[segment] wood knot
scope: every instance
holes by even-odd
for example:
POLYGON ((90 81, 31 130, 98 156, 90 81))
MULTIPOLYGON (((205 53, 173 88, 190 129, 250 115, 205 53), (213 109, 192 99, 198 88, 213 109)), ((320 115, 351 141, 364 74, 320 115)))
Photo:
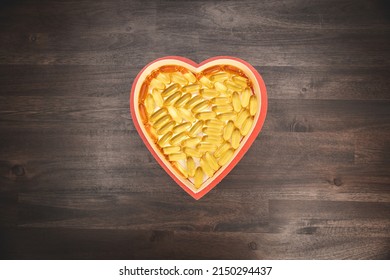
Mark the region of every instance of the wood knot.
POLYGON ((342 185, 342 180, 339 178, 335 178, 333 181, 334 185, 338 186, 338 187, 342 185))
POLYGON ((253 250, 257 250, 257 246, 256 242, 250 242, 248 245, 249 249, 253 250))
POLYGON ((21 177, 19 176, 24 176, 25 174, 25 170, 23 166, 19 165, 15 165, 11 168, 11 172, 16 176, 21 177))
POLYGON ((291 132, 309 132, 310 130, 309 126, 305 123, 301 121, 297 121, 295 120, 291 123, 290 128, 291 132))

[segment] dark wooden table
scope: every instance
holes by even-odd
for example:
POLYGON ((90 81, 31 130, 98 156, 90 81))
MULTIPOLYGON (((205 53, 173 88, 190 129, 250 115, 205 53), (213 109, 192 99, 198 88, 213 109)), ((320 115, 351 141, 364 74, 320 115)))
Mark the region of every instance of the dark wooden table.
POLYGON ((0 258, 7 259, 320 259, 390 259, 390 8, 384 1, 358 0, 305 1, 301 0, 271 1, 92 1, 30 1, 1 1, 0 14, 0 258), (219 185, 200 201, 195 201, 177 186, 151 156, 136 132, 129 114, 129 92, 134 78, 144 65, 166 54, 184 56, 198 62, 216 55, 231 55, 247 60, 262 74, 268 88, 269 110, 263 130, 245 157, 219 185))

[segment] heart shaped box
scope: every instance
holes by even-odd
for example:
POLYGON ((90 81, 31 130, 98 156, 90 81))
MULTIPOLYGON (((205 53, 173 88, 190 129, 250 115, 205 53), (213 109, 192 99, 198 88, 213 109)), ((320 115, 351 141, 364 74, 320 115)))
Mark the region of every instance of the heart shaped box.
POLYGON ((130 95, 130 109, 133 122, 139 134, 146 146, 159 164, 172 178, 174 181, 196 200, 200 199, 219 183, 234 167, 241 159, 254 141, 261 130, 266 117, 267 109, 267 93, 265 84, 262 78, 255 68, 247 62, 235 57, 225 56, 212 57, 198 64, 186 58, 177 56, 167 56, 155 60, 144 67, 138 74, 133 83, 130 95), (198 189, 194 188, 191 182, 184 178, 174 169, 170 163, 158 149, 153 141, 145 129, 138 108, 140 89, 145 79, 151 72, 164 65, 178 65, 186 68, 194 73, 198 73, 208 68, 218 65, 231 65, 240 69, 252 82, 253 87, 252 89, 258 100, 259 107, 254 119, 254 123, 249 133, 242 140, 239 147, 235 152, 231 160, 226 165, 222 167, 198 189))

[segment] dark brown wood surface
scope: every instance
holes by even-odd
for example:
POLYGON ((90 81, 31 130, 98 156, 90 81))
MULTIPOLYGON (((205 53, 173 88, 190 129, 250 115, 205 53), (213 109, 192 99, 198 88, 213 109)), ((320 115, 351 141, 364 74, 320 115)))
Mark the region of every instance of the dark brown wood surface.
POLYGON ((390 8, 386 1, 361 0, 209 1, 92 1, 40 1, 17 0, 0 3, 0 259, 332 259, 389 259, 390 253, 390 8), (244 158, 219 185, 200 201, 195 201, 177 186, 151 156, 136 132, 129 113, 129 92, 134 78, 144 65, 166 54, 184 56, 198 62, 213 56, 228 55, 239 57, 251 63, 262 75, 268 88, 269 110, 263 130, 244 158))

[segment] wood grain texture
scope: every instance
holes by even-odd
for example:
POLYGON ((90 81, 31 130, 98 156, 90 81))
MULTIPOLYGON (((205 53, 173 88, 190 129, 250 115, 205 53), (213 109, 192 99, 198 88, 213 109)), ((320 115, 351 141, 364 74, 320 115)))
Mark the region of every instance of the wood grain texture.
POLYGON ((49 1, 2 1, 0 14, 0 259, 390 259, 390 9, 386 1, 358 0, 306 1, 302 0, 268 1, 133 1, 117 0, 49 1), (165 55, 181 55, 199 62, 215 55, 231 55, 247 60, 262 74, 268 89, 269 109, 263 130, 243 159, 219 185, 199 201, 195 201, 180 189, 150 155, 136 131, 129 113, 129 92, 134 78, 144 65, 152 60, 165 55))

